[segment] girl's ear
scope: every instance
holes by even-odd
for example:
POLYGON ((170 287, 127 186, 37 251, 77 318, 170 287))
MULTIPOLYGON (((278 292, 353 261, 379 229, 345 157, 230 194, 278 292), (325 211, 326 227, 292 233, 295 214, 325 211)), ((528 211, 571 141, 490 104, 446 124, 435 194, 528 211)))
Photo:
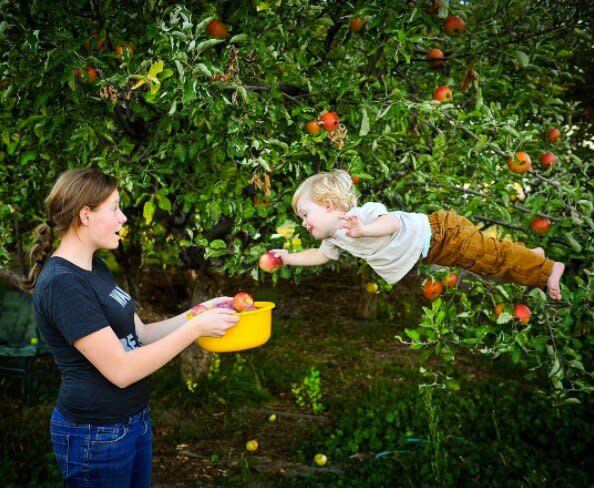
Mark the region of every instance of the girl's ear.
POLYGON ((88 225, 89 223, 89 214, 91 211, 90 207, 86 206, 83 206, 79 212, 79 220, 82 225, 88 225))

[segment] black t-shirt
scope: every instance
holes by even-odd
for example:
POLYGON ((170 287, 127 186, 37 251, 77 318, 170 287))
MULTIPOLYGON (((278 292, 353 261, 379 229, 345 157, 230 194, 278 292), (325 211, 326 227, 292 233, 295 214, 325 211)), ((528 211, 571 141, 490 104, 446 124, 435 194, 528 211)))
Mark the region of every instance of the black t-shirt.
POLYGON ((147 407, 150 390, 150 378, 145 378, 125 388, 119 388, 100 373, 72 344, 79 339, 108 326, 112 328, 126 351, 142 346, 135 332, 134 317, 135 306, 131 296, 118 286, 106 265, 99 258, 93 258, 92 271, 88 271, 60 257, 51 257, 46 262, 37 282, 34 293, 35 314, 40 332, 50 348, 61 374, 61 382, 56 405, 68 419, 76 423, 106 424, 119 422, 147 407))

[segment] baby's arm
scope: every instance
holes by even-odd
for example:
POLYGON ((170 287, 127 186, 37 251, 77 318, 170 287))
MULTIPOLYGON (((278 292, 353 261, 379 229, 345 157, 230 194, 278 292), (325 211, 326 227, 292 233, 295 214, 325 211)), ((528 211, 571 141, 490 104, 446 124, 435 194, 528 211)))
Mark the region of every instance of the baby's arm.
POLYGON ((399 221, 392 215, 387 214, 379 217, 370 223, 368 224, 363 224, 358 216, 348 216, 343 219, 343 226, 346 230, 346 234, 350 237, 378 237, 386 235, 390 235, 398 232, 400 225, 399 221))
POLYGON ((300 252, 292 253, 287 253, 286 250, 273 250, 272 252, 282 259, 284 265, 297 266, 315 266, 324 264, 328 262, 329 258, 322 253, 319 249, 315 248, 307 249, 300 252))

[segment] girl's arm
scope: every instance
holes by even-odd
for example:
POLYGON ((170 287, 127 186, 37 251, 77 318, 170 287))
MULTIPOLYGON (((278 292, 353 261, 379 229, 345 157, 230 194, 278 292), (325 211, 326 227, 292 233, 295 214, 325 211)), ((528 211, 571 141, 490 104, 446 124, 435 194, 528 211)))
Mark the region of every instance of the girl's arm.
POLYGON ((400 223, 394 216, 386 214, 379 217, 370 223, 368 224, 363 224, 358 216, 348 216, 343 219, 343 226, 346 230, 346 234, 350 237, 377 237, 394 234, 400 229, 400 223))
POLYGON ((282 259, 284 265, 297 266, 313 266, 322 265, 328 262, 329 258, 322 253, 318 248, 311 248, 300 252, 292 253, 287 253, 286 250, 272 250, 276 255, 282 259))
MULTIPOLYGON (((150 344, 166 336, 178 328, 187 321, 187 315, 190 310, 187 310, 178 315, 161 321, 145 324, 136 313, 134 314, 135 330, 140 342, 144 345, 150 344)), ((232 300, 232 297, 223 297, 225 296, 211 299, 201 304, 209 308, 215 307, 218 303, 225 302, 232 300)))
POLYGON ((126 351, 113 330, 109 325, 78 340, 73 343, 74 347, 90 361, 104 377, 120 388, 125 388, 155 372, 201 336, 222 337, 229 328, 237 324, 239 317, 232 309, 215 308, 204 312, 183 324, 166 336, 148 345, 136 348, 130 351, 126 351))

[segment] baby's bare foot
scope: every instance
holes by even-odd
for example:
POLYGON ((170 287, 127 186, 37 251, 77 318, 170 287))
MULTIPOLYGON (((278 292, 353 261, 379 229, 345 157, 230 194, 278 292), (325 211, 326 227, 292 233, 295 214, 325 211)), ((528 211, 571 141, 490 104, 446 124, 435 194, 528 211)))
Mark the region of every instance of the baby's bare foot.
POLYGON ((554 300, 561 300, 560 284, 560 280, 564 272, 565 266, 562 262, 555 262, 547 283, 547 287, 549 292, 550 297, 554 300))
POLYGON ((541 256, 544 256, 545 254, 544 249, 540 247, 536 247, 531 249, 533 252, 541 256))

